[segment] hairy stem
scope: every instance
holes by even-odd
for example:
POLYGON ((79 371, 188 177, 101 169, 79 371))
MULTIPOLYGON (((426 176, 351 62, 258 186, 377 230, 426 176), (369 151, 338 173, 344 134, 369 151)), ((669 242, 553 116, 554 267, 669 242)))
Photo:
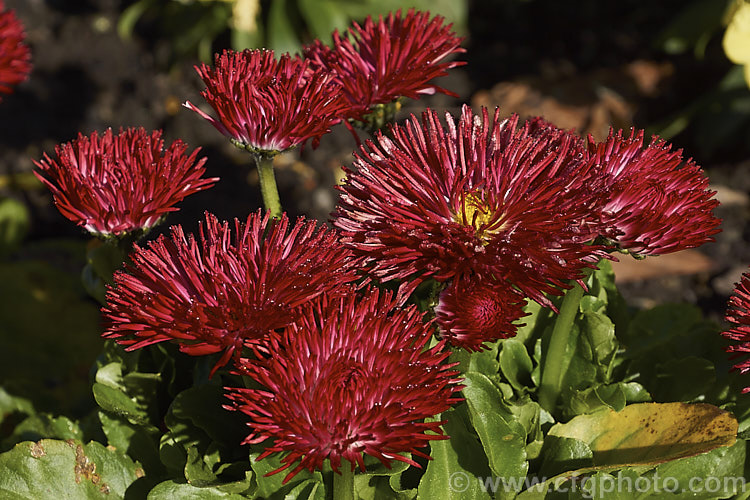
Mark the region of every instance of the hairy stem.
POLYGON ((256 157, 256 163, 259 175, 261 191, 265 209, 270 212, 272 217, 279 218, 282 212, 279 195, 276 183, 273 165, 273 156, 259 153, 256 157))

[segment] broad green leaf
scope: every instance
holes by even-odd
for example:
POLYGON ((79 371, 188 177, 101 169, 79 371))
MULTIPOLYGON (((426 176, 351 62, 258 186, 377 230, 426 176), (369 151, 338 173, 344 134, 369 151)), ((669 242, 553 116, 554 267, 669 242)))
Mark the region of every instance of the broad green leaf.
POLYGON ((174 399, 170 412, 175 419, 188 421, 198 428, 202 430, 212 439, 222 444, 232 446, 237 445, 247 436, 248 430, 242 418, 238 418, 238 413, 225 410, 222 405, 229 403, 224 394, 224 390, 221 386, 214 384, 206 384, 193 387, 179 393, 174 399))
POLYGON ((0 258, 4 258, 16 250, 22 242, 28 231, 30 224, 30 218, 28 210, 24 204, 12 198, 0 199, 0 258))
POLYGON ((526 347, 522 342, 512 338, 503 341, 501 345, 501 349, 499 357, 499 362, 502 373, 514 389, 518 391, 522 391, 533 386, 531 375, 533 364, 526 347))
POLYGON ((599 466, 656 464, 707 452, 713 449, 734 444, 737 434, 737 422, 730 413, 708 404, 660 403, 642 403, 628 406, 623 411, 604 410, 588 415, 581 415, 564 424, 557 424, 550 429, 549 435, 577 439, 587 444, 594 454, 594 465, 599 466))
POLYGON ((518 496, 518 500, 541 500, 546 498, 547 493, 561 495, 565 498, 578 499, 625 500, 638 499, 708 499, 729 498, 741 491, 746 482, 743 476, 743 469, 745 458, 745 441, 737 441, 732 447, 721 447, 700 455, 675 460, 656 466, 626 467, 588 467, 569 471, 529 488, 518 496))
POLYGON ((273 454, 259 461, 256 458, 261 454, 255 452, 250 455, 251 466, 255 474, 258 489, 257 490, 258 495, 263 498, 276 499, 285 498, 288 493, 302 483, 311 480, 322 483, 323 479, 320 471, 310 472, 306 469, 302 470, 293 477, 285 484, 283 482, 293 467, 267 476, 271 472, 278 469, 282 466, 281 459, 284 455, 277 453, 273 454))
POLYGON ((656 374, 658 384, 653 385, 652 394, 657 401, 672 401, 689 402, 694 401, 707 392, 716 381, 716 371, 713 363, 705 359, 694 356, 690 356, 679 360, 670 360, 656 366, 656 374))
POLYGON ((28 399, 11 395, 2 387, 0 387, 0 425, 4 422, 6 418, 13 414, 33 415, 35 412, 33 405, 28 399))
POLYGON ((627 401, 625 393, 621 383, 606 385, 602 384, 579 391, 573 391, 567 395, 565 404, 568 411, 566 413, 573 415, 578 415, 595 411, 604 408, 610 408, 616 411, 622 410, 625 406, 627 401))
POLYGON ((393 490, 389 481, 390 476, 397 476, 401 474, 409 468, 409 464, 401 461, 392 461, 390 469, 388 468, 375 458, 365 454, 364 461, 367 470, 364 473, 357 469, 354 477, 355 493, 362 498, 397 498, 398 494, 393 490))
POLYGON ((63 416, 54 417, 48 414, 36 414, 28 417, 24 420, 16 427, 11 435, 3 441, 3 449, 6 450, 11 448, 18 443, 25 441, 38 441, 42 439, 54 439, 63 440, 74 439, 83 440, 83 433, 78 424, 63 416))
POLYGON ((219 499, 236 500, 242 500, 248 498, 243 495, 225 492, 217 487, 209 487, 201 488, 185 483, 181 483, 171 480, 160 483, 148 493, 147 500, 215 500, 219 499))
POLYGON ((99 410, 98 416, 104 433, 110 446, 121 452, 125 453, 142 464, 148 476, 159 476, 165 472, 159 456, 159 432, 155 429, 132 424, 127 419, 99 410))
POLYGON ((480 478, 490 477, 491 473, 481 446, 477 441, 476 436, 472 435, 466 427, 458 411, 454 408, 442 414, 442 418, 447 420, 443 427, 446 434, 450 436, 450 440, 435 440, 430 443, 431 450, 429 455, 433 458, 428 463, 425 473, 418 486, 418 498, 442 500, 459 500, 488 499, 492 496, 487 492, 480 478))
POLYGON ((500 368, 500 364, 498 360, 498 352, 501 346, 506 341, 498 341, 489 345, 487 349, 471 353, 469 360, 468 369, 463 371, 473 371, 485 374, 486 375, 491 378, 497 376, 500 368))
POLYGON ((513 413, 508 410, 499 391, 485 375, 470 372, 465 374, 464 387, 462 391, 468 405, 471 422, 481 441, 491 469, 496 476, 506 478, 525 477, 528 467, 525 448, 526 442, 526 431, 513 413))
POLYGON ((137 479, 142 476, 143 472, 138 465, 125 455, 108 449, 96 441, 84 445, 78 440, 59 441, 46 439, 38 442, 24 442, 17 445, 11 450, 0 455, 0 497, 11 499, 57 500, 102 499, 124 498, 125 491, 137 479))
POLYGON ((545 441, 542 453, 543 459, 539 474, 544 477, 548 477, 555 476, 564 472, 593 466, 593 453, 590 447, 584 442, 578 439, 567 437, 562 437, 551 435, 545 439, 545 441))

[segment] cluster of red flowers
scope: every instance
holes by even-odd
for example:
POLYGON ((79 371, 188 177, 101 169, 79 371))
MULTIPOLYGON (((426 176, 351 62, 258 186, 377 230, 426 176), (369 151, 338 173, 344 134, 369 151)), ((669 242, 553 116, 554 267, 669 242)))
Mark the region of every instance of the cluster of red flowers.
POLYGON ((356 24, 348 31, 353 40, 334 32, 334 46, 329 48, 318 41, 305 49, 305 58, 284 55, 277 61, 272 51, 262 50, 227 51, 215 57, 215 70, 203 64, 197 71, 207 87, 201 94, 219 117, 213 118, 188 101, 184 105, 205 118, 236 145, 254 153, 272 155, 302 144, 311 139, 314 147, 330 127, 342 120, 363 119, 375 105, 389 103, 401 97, 416 97, 437 91, 455 95, 429 82, 434 78, 445 75, 447 69, 457 66, 460 62, 440 62, 447 57, 465 50, 459 47, 460 41, 439 16, 430 19, 429 13, 420 13, 410 10, 403 19, 400 11, 376 22, 369 16, 362 27, 356 24))
MULTIPOLYGON (((448 114, 444 123, 430 109, 362 146, 346 179, 332 229, 317 228, 315 221, 275 219, 255 213, 233 227, 208 213, 196 239, 178 226, 146 247, 135 246, 125 270, 116 273, 103 310, 107 325, 105 334, 130 350, 174 340, 189 355, 218 354, 214 371, 229 364, 264 388, 229 390, 230 408, 250 416, 247 444, 273 440, 262 456, 283 451, 282 470, 293 467, 286 480, 301 470, 321 468, 326 458, 337 471, 344 460, 364 470, 363 452, 390 466, 393 460, 416 463, 402 453, 417 453, 432 439, 444 439, 439 422, 424 421, 449 409, 460 387, 444 345, 473 350, 514 335, 527 298, 552 307, 549 295, 558 295, 616 249, 646 255, 671 252, 710 241, 720 222, 710 214, 716 203, 701 169, 657 138, 644 147, 643 132, 614 133, 603 143, 585 139, 537 118, 526 122, 464 107, 458 119, 448 114), (432 322, 413 307, 404 307, 405 299, 426 279, 437 281, 440 291, 432 322), (365 286, 369 280, 402 281, 396 297, 365 286), (442 340, 427 348, 436 326, 442 340)), ((189 102, 185 104, 242 148, 266 157, 321 137, 339 120, 361 120, 377 105, 445 90, 429 82, 459 62, 440 62, 463 49, 442 18, 412 11, 354 25, 344 36, 334 33, 332 48, 316 43, 305 50, 305 59, 263 51, 224 52, 216 57, 214 69, 204 65, 197 70, 207 87, 202 95, 218 115, 215 119, 189 102)), ((57 162, 45 155, 36 174, 51 189, 62 214, 96 234, 119 235, 152 226, 181 199, 216 182, 202 177, 205 165, 178 140, 164 152, 160 131, 126 130, 115 137, 111 130, 57 147, 57 162)))
POLYGON ((717 203, 701 169, 657 139, 644 149, 642 133, 614 134, 602 144, 588 141, 536 118, 520 125, 516 116, 503 120, 497 111, 491 120, 486 108, 477 116, 466 106, 457 122, 448 114, 444 127, 435 112, 427 110, 420 121, 416 116, 361 149, 344 184, 334 223, 342 232, 344 242, 365 259, 370 273, 383 280, 401 279, 404 297, 429 277, 446 285, 436 311, 441 335, 454 345, 473 350, 481 349, 484 343, 515 335, 515 323, 522 315, 521 303, 525 297, 550 306, 549 294, 561 294, 571 281, 583 279, 583 269, 592 266, 609 252, 620 249, 642 254, 660 254, 696 246, 711 240, 720 222, 710 213, 717 203))
POLYGON ((29 47, 24 43, 25 37, 24 27, 15 16, 14 12, 5 10, 4 2, 0 0, 0 94, 8 94, 12 92, 14 86, 25 80, 31 70, 31 56, 29 47))

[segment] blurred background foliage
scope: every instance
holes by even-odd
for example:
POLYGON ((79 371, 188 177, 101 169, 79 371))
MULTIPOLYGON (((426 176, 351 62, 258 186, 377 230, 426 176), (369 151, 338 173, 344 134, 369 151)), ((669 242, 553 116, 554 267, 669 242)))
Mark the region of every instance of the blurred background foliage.
POLYGON ((354 21, 360 22, 368 15, 384 15, 392 11, 414 8, 441 15, 454 25, 454 30, 465 35, 468 10, 468 2, 461 0, 199 0, 139 0, 125 9, 118 23, 118 32, 125 38, 131 38, 138 22, 156 23, 166 37, 171 37, 174 57, 179 58, 198 56, 203 62, 210 62, 214 51, 214 42, 221 37, 229 36, 232 48, 236 50, 260 47, 272 49, 278 53, 294 53, 299 51, 303 45, 317 39, 328 42, 334 30, 344 31, 354 21))

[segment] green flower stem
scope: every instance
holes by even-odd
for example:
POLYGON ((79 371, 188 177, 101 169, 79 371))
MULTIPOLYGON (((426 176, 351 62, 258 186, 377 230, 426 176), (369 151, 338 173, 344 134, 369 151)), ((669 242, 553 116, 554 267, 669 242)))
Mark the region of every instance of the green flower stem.
POLYGON ((276 183, 273 165, 273 155, 261 154, 256 154, 256 163, 258 171, 262 196, 265 208, 269 211, 274 218, 280 218, 282 213, 279 195, 276 183))
POLYGON ((354 476, 355 472, 352 470, 350 462, 343 459, 339 470, 342 474, 333 473, 333 500, 354 500, 354 476))
POLYGON ((584 292, 580 284, 574 283, 572 288, 567 291, 563 299, 551 336, 548 348, 543 362, 541 383, 538 394, 540 406, 554 415, 557 402, 560 395, 564 369, 570 336, 584 292))

